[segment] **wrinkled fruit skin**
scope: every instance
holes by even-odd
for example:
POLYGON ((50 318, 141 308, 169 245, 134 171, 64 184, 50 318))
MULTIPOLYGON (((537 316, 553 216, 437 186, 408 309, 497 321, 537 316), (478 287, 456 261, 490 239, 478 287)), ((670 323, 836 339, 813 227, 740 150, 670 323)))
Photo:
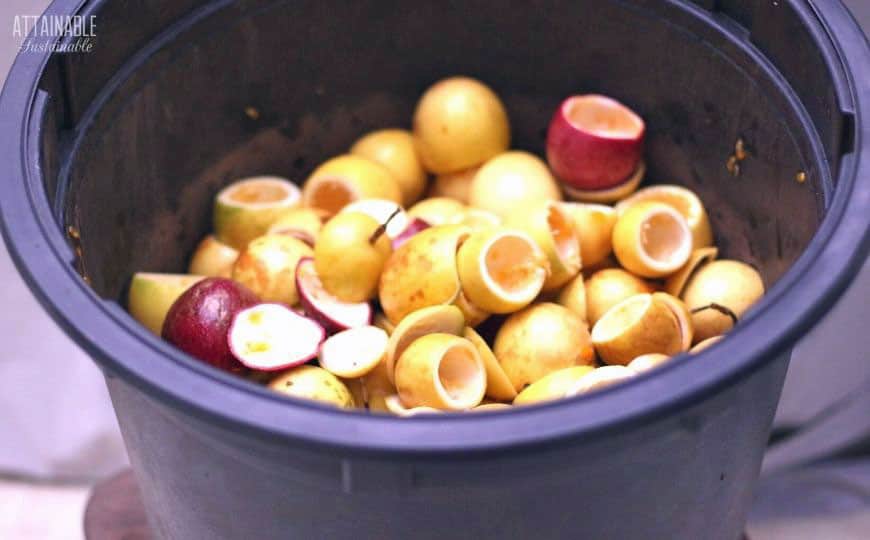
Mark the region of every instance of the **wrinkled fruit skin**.
POLYGON ((233 280, 222 278, 208 278, 196 284, 179 297, 169 310, 162 329, 162 338, 185 352, 211 365, 230 372, 239 373, 245 372, 246 368, 234 358, 230 349, 227 336, 234 315, 238 312, 259 303, 257 296, 247 288, 233 280))

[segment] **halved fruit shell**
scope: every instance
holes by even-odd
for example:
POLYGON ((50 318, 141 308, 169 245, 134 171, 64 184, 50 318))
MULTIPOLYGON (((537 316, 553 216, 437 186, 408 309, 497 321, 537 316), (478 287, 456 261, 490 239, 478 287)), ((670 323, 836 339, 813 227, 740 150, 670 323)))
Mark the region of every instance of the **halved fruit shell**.
POLYGON ((610 308, 598 321, 593 328, 591 335, 593 345, 603 361, 609 364, 618 364, 625 365, 638 356, 649 353, 658 353, 673 355, 679 353, 682 347, 682 336, 678 321, 671 308, 659 299, 649 294, 639 294, 630 297, 610 308))
POLYGON ((364 326, 345 330, 326 339, 320 348, 319 357, 320 365, 332 373, 343 378, 355 378, 363 376, 372 371, 385 358, 389 337, 385 331, 374 326, 364 326))
POLYGON ((688 351, 692 344, 694 336, 694 330, 692 322, 692 314, 684 302, 678 298, 666 293, 658 292, 654 292, 653 298, 661 301, 667 305, 671 309, 679 324, 681 336, 682 352, 688 351))
POLYGON ((593 190, 609 188, 619 183, 632 174, 641 158, 645 132, 644 122, 633 110, 616 100, 605 96, 592 94, 572 96, 564 100, 550 122, 546 140, 547 159, 555 175, 566 184, 576 188, 593 190))
POLYGON ((396 180, 389 171, 379 163, 357 155, 346 154, 332 158, 318 167, 305 182, 302 192, 304 206, 324 211, 328 217, 334 215, 347 205, 357 200, 371 198, 388 200, 401 204, 401 192, 396 180))
POLYGON ((220 191, 215 198, 213 214, 213 222, 216 238, 237 250, 243 250, 251 240, 266 233, 270 226, 284 212, 300 204, 301 195, 298 187, 287 179, 271 176, 260 176, 243 179, 233 183, 220 191))
POLYGON ((612 232, 617 219, 617 214, 612 207, 600 204, 565 202, 560 205, 561 209, 571 218, 580 246, 580 253, 584 269, 598 265, 612 252, 612 232))
POLYGON ((420 337, 433 333, 444 333, 462 336, 465 326, 464 314, 455 306, 449 305, 438 305, 420 309, 409 314, 398 324, 390 335, 386 359, 386 368, 388 377, 391 383, 395 383, 395 365, 404 350, 420 337))
POLYGON ((692 251, 692 234, 684 217, 672 207, 663 203, 652 201, 644 201, 631 206, 618 219, 613 231, 613 248, 618 261, 629 271, 640 276, 652 278, 662 277, 675 273, 688 261, 692 251))
POLYGON ((157 336, 160 336, 166 315, 173 304, 185 291, 205 277, 198 275, 151 273, 141 272, 133 275, 128 294, 128 310, 131 316, 157 336))
POLYGON ((325 290, 317 274, 313 257, 304 257, 297 266, 295 278, 300 300, 307 315, 315 320, 331 332, 370 325, 372 317, 372 308, 369 302, 352 303, 344 302, 338 299, 325 290))
POLYGON ((341 212, 357 212, 365 214, 373 218, 377 222, 382 224, 386 223, 385 232, 390 239, 395 239, 405 231, 409 224, 409 220, 407 215, 400 205, 392 201, 381 199, 362 199, 353 202, 342 208, 341 212))
POLYGON ((681 296, 687 282, 694 272, 703 265, 716 259, 718 251, 717 247, 704 247, 693 251, 688 260, 680 269, 665 280, 664 291, 672 296, 679 297, 681 296))
POLYGON ((511 313, 531 303, 540 292, 547 278, 547 263, 539 247, 529 235, 519 230, 501 229, 491 229, 474 233, 462 244, 457 254, 458 269, 462 290, 470 301, 481 309, 493 313, 511 313))
POLYGON ((483 338, 472 328, 466 326, 463 336, 471 342, 477 350, 483 362, 486 373, 487 382, 486 387, 486 396, 496 400, 511 401, 517 396, 516 390, 489 346, 483 338))
POLYGON ((663 185, 659 184, 644 188, 617 203, 614 208, 618 216, 622 214, 633 205, 642 201, 655 201, 662 202, 671 206, 684 216, 692 232, 694 247, 697 249, 712 245, 713 241, 712 230, 707 213, 699 197, 692 191, 684 187, 676 185, 663 185))
POLYGON ((528 210, 518 212, 509 218, 507 225, 527 233, 544 254, 548 262, 548 274, 543 286, 544 292, 557 289, 566 283, 580 271, 582 264, 579 241, 572 220, 557 202, 549 201, 532 207, 528 210))
POLYGON ((614 202, 626 198, 636 191, 644 177, 646 172, 645 162, 641 161, 636 170, 626 181, 610 188, 594 190, 586 190, 576 188, 563 184, 562 188, 570 200, 580 202, 605 204, 614 202))
POLYGON ((303 364, 316 356, 325 336, 324 328, 311 319, 301 316, 283 304, 263 303, 243 310, 235 315, 227 337, 232 354, 248 368, 260 371, 277 371, 303 364))

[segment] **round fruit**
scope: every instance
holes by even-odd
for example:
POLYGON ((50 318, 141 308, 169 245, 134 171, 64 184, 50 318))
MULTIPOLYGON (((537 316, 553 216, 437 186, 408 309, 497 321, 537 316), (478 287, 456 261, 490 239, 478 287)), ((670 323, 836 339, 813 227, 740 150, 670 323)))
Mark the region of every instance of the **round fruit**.
POLYGON ((626 106, 611 98, 599 95, 579 95, 566 98, 553 116, 547 134, 547 159, 556 176, 571 187, 586 190, 597 190, 609 188, 621 183, 631 176, 636 170, 641 158, 645 133, 645 124, 639 116, 626 106))
POLYGON ((235 182, 220 191, 215 198, 213 213, 213 225, 217 239, 237 250, 243 250, 251 240, 265 234, 272 223, 286 210, 300 204, 300 192, 297 186, 284 178, 267 176, 249 178, 235 182))
POLYGON ((167 314, 174 302, 186 291, 196 283, 202 280, 204 276, 199 276, 179 274, 143 273, 139 272, 133 275, 129 289, 127 307, 131 316, 159 337, 167 314))
POLYGON ((664 291, 673 296, 680 297, 687 282, 696 269, 703 265, 716 259, 718 252, 717 247, 705 247, 693 251, 688 260, 679 270, 667 278, 664 285, 664 291))
POLYGON ((513 405, 527 405, 565 398, 569 389, 573 388, 579 379, 595 369, 591 364, 566 368, 550 373, 522 390, 513 401, 513 405))
POLYGON ((611 307, 628 298, 637 294, 651 293, 655 290, 649 283, 619 268, 607 268, 594 273, 586 281, 587 317, 589 325, 594 325, 611 307))
POLYGON ((315 267, 325 290, 343 302, 362 302, 373 298, 376 294, 380 277, 385 264, 392 252, 391 241, 384 232, 384 226, 370 216, 355 212, 339 214, 328 221, 320 233, 314 249, 315 267))
POLYGON ((453 223, 460 218, 457 216, 464 216, 466 206, 462 203, 456 200, 445 197, 434 197, 425 199, 412 206, 408 211, 408 216, 421 219, 432 226, 443 225, 453 223))
POLYGON ((298 207, 286 211, 272 223, 268 230, 268 234, 298 234, 312 239, 312 243, 315 241, 323 225, 321 212, 311 208, 298 207))
POLYGON ((644 277, 662 277, 674 273, 687 262, 692 251, 692 235, 684 217, 670 206, 653 200, 633 204, 618 218, 613 231, 613 249, 618 260, 627 270, 644 277))
POLYGON ((234 316, 228 335, 229 346, 236 359, 249 368, 260 371, 277 371, 303 364, 316 356, 325 336, 324 329, 314 321, 298 314, 284 305, 264 303, 253 306, 240 311, 234 316))
POLYGON ((530 205, 528 209, 519 211, 508 219, 508 225, 526 232, 542 250, 548 261, 548 273, 542 290, 549 291, 557 289, 569 281, 578 274, 582 265, 579 244, 572 221, 555 202, 545 202, 537 205, 530 205))
POLYGON ((469 327, 466 327, 462 335, 471 342, 477 350, 483 362, 486 373, 487 382, 485 395, 495 400, 504 401, 512 401, 517 395, 515 388, 506 374, 489 346, 486 342, 476 331, 469 327))
POLYGON ((323 343, 318 354, 321 367, 336 375, 345 378, 355 378, 363 376, 375 369, 385 358, 389 339, 387 333, 382 329, 372 326, 363 326, 342 331, 328 338, 323 343))
POLYGON ((424 307, 445 304, 453 304, 461 290, 456 256, 459 246, 468 236, 470 231, 467 227, 458 225, 432 226, 415 235, 392 254, 385 265, 380 281, 379 298, 384 312, 393 324, 398 324, 408 313, 424 307))
POLYGON ((238 373, 246 371, 231 352, 228 337, 229 328, 236 313, 259 303, 256 294, 240 283, 224 278, 206 278, 193 285, 174 302, 166 315, 161 334, 165 340, 187 353, 207 363, 224 370, 238 373))
POLYGON ((726 333, 764 293, 764 286, 761 277, 757 271, 747 264, 731 260, 717 260, 703 265, 691 276, 682 293, 682 298, 692 313, 692 321, 695 331, 695 343, 726 333))
POLYGON ((593 370, 576 381, 574 385, 566 393, 566 397, 571 397, 598 390, 623 382, 636 376, 636 372, 622 365, 610 365, 597 368, 593 370))
POLYGON ((581 321, 579 317, 564 307, 550 303, 539 303, 528 307, 510 316, 498 331, 493 348, 495 355, 517 392, 556 370, 581 365, 590 365, 596 360, 586 325, 581 321))
POLYGON ((694 249, 697 249, 712 245, 713 241, 712 230, 707 213, 701 201, 695 193, 681 186, 673 185, 654 185, 642 189, 615 205, 616 215, 621 215, 631 206, 642 201, 657 201, 670 205, 682 215, 686 220, 692 233, 694 249))
POLYGON ((479 81, 465 77, 452 77, 440 81, 427 89, 416 106, 413 119, 413 131, 417 150, 426 169, 437 174, 451 173, 478 165, 507 149, 510 141, 510 128, 507 113, 498 96, 488 87, 479 81))
POLYGON ((291 397, 316 401, 332 405, 341 408, 355 408, 354 400, 348 388, 336 376, 321 368, 309 365, 301 365, 279 375, 268 384, 269 388, 277 392, 291 397))
POLYGON ((584 267, 592 267, 602 262, 606 257, 612 253, 612 236, 613 228, 616 222, 616 213, 612 207, 599 204, 590 204, 569 202, 560 204, 562 211, 568 215, 572 221, 580 246, 580 254, 584 267))
POLYGON ((630 369, 639 374, 653 369, 670 360, 671 357, 667 355, 659 353, 651 353, 647 354, 641 355, 633 359, 627 366, 630 369))
POLYGON ((303 187, 302 195, 304 206, 323 211, 328 217, 337 213, 345 206, 359 199, 385 199, 400 204, 402 197, 397 181, 385 167, 374 161, 357 155, 345 154, 331 159, 319 166, 308 178, 303 187))
POLYGON ((325 290, 317 274, 313 258, 307 257, 301 260, 297 266, 295 277, 297 290, 306 314, 323 326, 331 333, 355 327, 366 326, 371 322, 372 314, 371 305, 367 302, 343 302, 325 290))
POLYGON ((588 203, 597 203, 606 204, 621 200, 629 196, 636 191, 645 176, 646 170, 645 162, 641 161, 634 174, 623 182, 613 187, 595 190, 587 190, 579 189, 563 183, 562 188, 569 199, 573 201, 578 201, 588 203))
POLYGON ((457 256, 457 265, 463 292, 473 305, 492 313, 511 313, 529 304, 537 297, 547 277, 546 260, 533 240, 523 232, 506 229, 490 229, 471 234, 459 249, 457 256))
POLYGON ((195 275, 230 278, 232 273, 232 268, 239 254, 237 250, 217 240, 214 235, 208 235, 199 243, 191 258, 188 271, 191 274, 195 275))
POLYGON ((409 220, 407 215, 401 206, 391 201, 380 199, 362 199, 349 204, 342 209, 340 213, 351 212, 357 212, 367 215, 380 224, 386 224, 385 233, 391 240, 396 238, 402 234, 409 224, 409 220))
POLYGON ((539 205, 549 201, 561 200, 562 196, 556 181, 543 161, 532 154, 522 151, 510 151, 499 155, 489 160, 479 169, 472 182, 469 198, 471 206, 492 212, 506 219, 518 212, 532 206, 539 205))
POLYGON ((441 174, 436 177, 429 193, 429 197, 446 197, 454 199, 467 205, 470 201, 471 182, 479 169, 479 167, 472 167, 457 172, 441 174))
POLYGON ((303 257, 311 257, 313 253, 310 247, 302 241, 290 236, 272 234, 259 237, 250 242, 247 247, 240 255, 234 266, 231 278, 248 287, 264 301, 282 303, 292 306, 299 301, 295 280, 296 267, 303 257))
POLYGON ((681 333, 678 321, 672 310, 666 303, 648 294, 640 294, 628 298, 608 310, 593 327, 591 335, 592 342, 600 358, 606 363, 625 365, 638 356, 649 353, 658 353, 674 355, 681 351, 681 333))
POLYGON ((471 408, 481 403, 486 387, 486 372, 482 360, 473 344, 466 339, 451 334, 433 333, 419 338, 404 350, 396 363, 395 374, 396 387, 402 402, 410 407, 425 406, 443 410, 462 410, 471 408))
POLYGON ((465 325, 465 320, 460 310, 456 306, 436 305, 417 310, 404 317, 390 335, 385 362, 387 377, 393 383, 395 365, 404 350, 413 342, 422 336, 434 333, 444 333, 456 335, 462 335, 465 325))
POLYGON ((350 149, 351 154, 358 155, 379 163, 391 172, 397 183, 402 195, 402 204, 410 205, 419 199, 425 189, 427 181, 427 175, 416 152, 413 138, 411 133, 405 130, 397 129, 385 129, 372 132, 359 139, 350 149))
POLYGON ((559 293, 556 302, 572 311, 577 315, 585 322, 587 321, 587 308, 586 287, 584 281, 583 273, 578 273, 575 277, 564 286, 559 293))

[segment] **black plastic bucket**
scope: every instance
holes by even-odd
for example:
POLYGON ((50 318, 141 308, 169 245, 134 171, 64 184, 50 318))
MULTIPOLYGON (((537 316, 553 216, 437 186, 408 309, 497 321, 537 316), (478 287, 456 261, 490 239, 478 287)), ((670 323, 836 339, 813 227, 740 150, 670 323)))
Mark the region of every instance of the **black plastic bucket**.
POLYGON ((792 345, 832 306, 866 256, 870 213, 870 50, 858 27, 838 1, 762 0, 612 0, 501 2, 94 1, 57 0, 50 14, 96 14, 98 34, 93 52, 69 56, 30 52, 19 55, 0 101, 3 218, 7 245, 32 289, 55 319, 103 368, 154 532, 162 538, 554 538, 735 539, 740 536, 792 345), (432 81, 455 72, 480 77, 503 95, 512 119, 515 146, 541 153, 546 122, 562 97, 584 90, 613 95, 640 111, 650 130, 647 157, 650 179, 687 184, 706 200, 723 255, 750 261, 762 271, 770 292, 725 341, 696 357, 680 359, 644 377, 591 396, 503 413, 404 419, 346 413, 285 398, 199 363, 147 333, 118 304, 132 271, 177 271, 209 223, 210 198, 219 187, 245 174, 274 173, 301 180, 319 161, 341 152, 366 129, 407 123, 416 97, 432 81), (738 171, 726 167, 739 138, 749 150, 738 171))

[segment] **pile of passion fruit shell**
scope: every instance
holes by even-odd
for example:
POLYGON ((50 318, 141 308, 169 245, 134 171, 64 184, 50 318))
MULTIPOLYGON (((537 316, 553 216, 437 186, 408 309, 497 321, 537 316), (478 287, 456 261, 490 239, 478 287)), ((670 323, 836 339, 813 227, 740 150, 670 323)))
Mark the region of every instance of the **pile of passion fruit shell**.
POLYGON ((525 151, 509 150, 510 130, 506 109, 495 92, 477 80, 454 76, 432 85, 418 101, 411 130, 387 129, 363 135, 345 154, 328 160, 314 170, 300 188, 280 176, 241 179, 216 194, 213 213, 214 233, 204 238, 191 257, 188 275, 137 273, 129 288, 129 310, 136 319, 177 347, 207 363, 267 385, 276 392, 348 408, 361 408, 400 415, 507 408, 579 395, 629 379, 686 352, 696 352, 721 338, 765 292, 759 273, 743 262, 718 259, 707 211, 695 193, 677 185, 654 185, 637 190, 646 170, 641 157, 646 124, 622 103, 600 95, 569 96, 555 112, 547 136, 547 162, 525 151))

